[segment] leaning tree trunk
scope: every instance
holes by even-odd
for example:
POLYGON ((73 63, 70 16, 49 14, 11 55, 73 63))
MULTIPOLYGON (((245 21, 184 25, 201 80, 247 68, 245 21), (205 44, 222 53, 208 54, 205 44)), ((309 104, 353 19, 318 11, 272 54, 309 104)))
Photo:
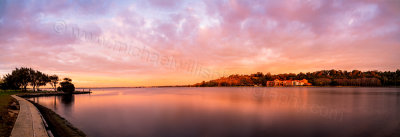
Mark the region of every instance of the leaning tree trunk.
POLYGON ((54 84, 54 91, 57 92, 57 84, 54 84))

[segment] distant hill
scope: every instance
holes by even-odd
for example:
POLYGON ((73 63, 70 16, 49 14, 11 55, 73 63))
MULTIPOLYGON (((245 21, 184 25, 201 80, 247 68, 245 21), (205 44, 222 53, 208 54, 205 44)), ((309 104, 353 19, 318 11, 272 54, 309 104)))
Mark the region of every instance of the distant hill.
POLYGON ((321 70, 321 71, 302 73, 297 74, 293 73, 277 74, 273 75, 269 73, 265 74, 258 72, 254 74, 246 75, 231 75, 227 77, 222 77, 218 79, 208 81, 204 81, 191 86, 204 87, 229 86, 266 86, 267 81, 280 80, 300 80, 305 79, 313 85, 318 86, 395 86, 400 85, 400 69, 394 72, 386 71, 367 71, 363 72, 358 70, 349 71, 341 70, 321 70))

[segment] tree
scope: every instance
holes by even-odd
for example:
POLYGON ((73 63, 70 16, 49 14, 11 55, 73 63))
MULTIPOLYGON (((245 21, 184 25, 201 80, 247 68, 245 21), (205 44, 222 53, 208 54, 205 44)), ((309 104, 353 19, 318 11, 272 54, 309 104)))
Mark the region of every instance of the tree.
POLYGON ((33 91, 37 90, 38 91, 40 86, 43 86, 50 82, 50 81, 49 77, 45 74, 39 71, 31 70, 31 81, 30 83, 33 88, 33 91))
POLYGON ((315 79, 314 83, 315 82, 314 84, 318 86, 326 86, 331 84, 331 80, 327 78, 317 78, 319 79, 315 79))
POLYGON ((39 81, 37 87, 37 91, 39 91, 39 87, 41 86, 45 86, 46 84, 50 82, 49 76, 47 74, 41 73, 43 74, 40 74, 38 78, 39 78, 39 81))
POLYGON ((30 73, 32 69, 30 68, 21 67, 20 69, 16 68, 11 74, 15 76, 17 80, 16 82, 17 82, 22 86, 23 90, 27 91, 27 87, 29 83, 30 81, 31 83, 31 79, 30 75, 31 75, 30 73))
POLYGON ((7 89, 17 89, 21 88, 25 90, 29 84, 29 83, 31 80, 30 76, 30 72, 31 68, 27 68, 21 67, 22 68, 17 68, 10 73, 12 74, 6 74, 4 77, 3 83, 2 84, 2 88, 7 89))
POLYGON ((21 86, 21 84, 17 81, 17 77, 15 75, 7 74, 4 77, 2 87, 4 89, 19 89, 21 86))
POLYGON ((55 91, 57 91, 57 86, 59 79, 60 78, 56 75, 51 75, 53 76, 49 76, 50 83, 54 90, 55 91))
POLYGON ((35 70, 31 68, 21 67, 22 68, 17 68, 14 70, 9 74, 4 75, 1 83, 0 84, 0 88, 3 89, 22 89, 26 91, 27 90, 27 86, 30 85, 33 87, 33 91, 39 90, 40 85, 41 86, 45 86, 47 83, 51 82, 53 88, 56 88, 56 84, 58 83, 58 76, 54 75, 53 76, 49 76, 39 71, 35 70))
POLYGON ((68 78, 64 78, 64 80, 63 78, 64 82, 72 82, 72 79, 68 78))
POLYGON ((345 71, 347 70, 324 70, 312 72, 303 73, 295 74, 292 73, 278 74, 273 75, 269 73, 264 74, 260 72, 254 74, 246 75, 242 75, 234 74, 227 77, 223 77, 215 80, 205 81, 194 85, 201 86, 222 86, 227 84, 221 82, 226 82, 230 86, 241 86, 257 84, 261 84, 265 85, 266 81, 271 81, 276 79, 283 80, 299 80, 306 79, 314 85, 333 86, 397 86, 400 82, 400 71, 398 68, 395 72, 387 71, 383 71, 385 72, 375 70, 363 72, 359 70, 345 71))
POLYGON ((73 93, 75 91, 75 87, 74 84, 70 83, 72 82, 72 79, 68 78, 64 78, 62 82, 61 81, 60 86, 59 90, 60 90, 67 93, 73 93))
POLYGON ((0 76, 0 89, 5 89, 4 85, 4 81, 0 76))
POLYGON ((30 84, 33 88, 33 90, 34 92, 38 83, 38 75, 40 74, 36 74, 38 73, 34 70, 30 70, 30 74, 32 74, 30 76, 31 80, 30 84))

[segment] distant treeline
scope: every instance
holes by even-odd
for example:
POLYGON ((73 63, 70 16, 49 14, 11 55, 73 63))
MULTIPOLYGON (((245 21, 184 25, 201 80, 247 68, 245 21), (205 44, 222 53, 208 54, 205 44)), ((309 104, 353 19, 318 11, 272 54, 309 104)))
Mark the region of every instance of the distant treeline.
POLYGON ((54 91, 58 91, 73 92, 75 89, 74 85, 71 82, 73 81, 69 78, 64 78, 63 81, 59 83, 59 78, 57 75, 49 75, 37 70, 30 68, 20 67, 22 68, 17 68, 14 70, 9 74, 4 75, 3 78, 0 78, 0 89, 20 89, 26 91, 28 86, 31 86, 33 91, 39 91, 39 87, 42 86, 46 86, 44 85, 50 84, 54 90, 54 91), (57 86, 58 82, 60 85, 58 88, 57 86))
POLYGON ((279 74, 273 75, 269 73, 265 74, 258 72, 256 74, 246 75, 231 75, 228 77, 224 77, 206 82, 206 81, 200 82, 192 86, 208 87, 221 86, 254 86, 252 85, 266 86, 266 81, 272 81, 276 79, 283 80, 298 80, 307 79, 312 85, 319 86, 397 86, 400 82, 400 69, 394 72, 388 71, 383 72, 381 71, 368 71, 364 72, 357 70, 350 71, 336 70, 322 70, 320 71, 296 74, 292 73, 279 74))

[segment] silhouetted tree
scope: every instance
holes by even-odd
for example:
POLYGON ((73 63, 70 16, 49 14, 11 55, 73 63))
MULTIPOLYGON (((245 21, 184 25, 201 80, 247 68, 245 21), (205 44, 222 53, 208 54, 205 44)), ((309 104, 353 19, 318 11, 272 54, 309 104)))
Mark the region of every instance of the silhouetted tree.
POLYGON ((37 86, 37 90, 39 91, 39 87, 42 86, 44 86, 48 83, 52 81, 50 80, 48 75, 46 74, 44 74, 42 73, 39 78, 39 82, 37 86))
POLYGON ((1 87, 3 88, 1 89, 19 89, 21 87, 21 83, 19 82, 18 81, 16 76, 15 75, 7 74, 6 74, 3 79, 3 82, 1 87))
POLYGON ((53 76, 49 76, 50 83, 54 90, 55 91, 57 91, 57 86, 59 79, 60 78, 56 75, 51 75, 53 76))
POLYGON ((30 78, 31 73, 30 73, 32 69, 31 68, 27 68, 21 67, 22 68, 17 68, 10 73, 12 74, 5 74, 3 82, 2 87, 6 89, 18 89, 23 88, 21 89, 26 90, 28 85, 29 85, 29 82, 31 82, 31 76, 30 78))
POLYGON ((39 87, 42 86, 46 85, 49 81, 50 83, 49 77, 45 74, 39 71, 31 70, 31 80, 30 84, 33 88, 33 91, 39 91, 39 87))
POLYGON ((75 91, 75 87, 74 84, 70 83, 73 81, 69 78, 64 78, 62 82, 61 81, 60 86, 59 90, 60 90, 67 93, 73 93, 75 91))
POLYGON ((22 89, 26 91, 27 90, 27 86, 30 85, 33 87, 33 91, 39 90, 40 85, 41 86, 45 86, 47 83, 52 82, 53 85, 55 83, 50 78, 54 79, 55 77, 59 78, 55 75, 49 77, 48 75, 36 70, 33 70, 32 68, 20 67, 22 68, 17 68, 10 73, 12 74, 7 74, 3 76, 2 82, 0 86, 3 89, 22 89))
POLYGON ((16 68, 12 73, 12 75, 16 76, 17 82, 20 83, 20 84, 25 91, 27 90, 27 86, 28 86, 30 81, 31 81, 30 73, 32 69, 31 68, 27 68, 21 67, 20 69, 16 68))

